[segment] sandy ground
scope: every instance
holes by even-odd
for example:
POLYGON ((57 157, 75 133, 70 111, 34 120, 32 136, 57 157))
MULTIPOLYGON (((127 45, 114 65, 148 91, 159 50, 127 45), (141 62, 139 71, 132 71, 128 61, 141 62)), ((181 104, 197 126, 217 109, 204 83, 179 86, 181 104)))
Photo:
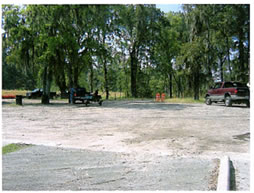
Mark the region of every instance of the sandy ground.
POLYGON ((25 99, 22 106, 17 106, 9 104, 14 101, 8 100, 3 100, 2 113, 2 133, 3 145, 11 143, 24 143, 68 148, 85 149, 83 150, 123 153, 131 155, 138 159, 143 159, 146 155, 157 156, 170 156, 170 158, 192 158, 215 159, 227 155, 234 160, 234 165, 240 166, 236 171, 235 176, 239 176, 236 182, 237 189, 249 190, 249 176, 246 180, 246 171, 249 171, 250 109, 244 106, 238 105, 228 108, 221 104, 214 104, 210 106, 203 104, 181 104, 159 103, 147 100, 143 101, 105 101, 101 107, 97 104, 93 104, 88 107, 82 104, 70 105, 63 101, 55 101, 50 105, 43 105, 39 104, 39 100, 29 100, 25 99), (240 176, 244 176, 242 181, 240 176))

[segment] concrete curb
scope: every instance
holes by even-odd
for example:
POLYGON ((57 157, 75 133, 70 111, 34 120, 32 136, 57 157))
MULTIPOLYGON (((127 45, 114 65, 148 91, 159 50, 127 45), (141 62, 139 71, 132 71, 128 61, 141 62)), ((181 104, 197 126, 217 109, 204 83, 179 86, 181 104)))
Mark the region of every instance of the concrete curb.
POLYGON ((220 166, 218 180, 217 187, 217 191, 229 191, 230 189, 230 160, 228 156, 223 157, 220 161, 220 166))

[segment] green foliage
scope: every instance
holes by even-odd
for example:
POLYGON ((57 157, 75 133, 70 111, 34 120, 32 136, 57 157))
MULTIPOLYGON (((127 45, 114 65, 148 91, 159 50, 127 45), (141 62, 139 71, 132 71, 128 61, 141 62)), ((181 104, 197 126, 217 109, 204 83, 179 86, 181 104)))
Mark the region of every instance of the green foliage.
POLYGON ((152 94, 151 94, 153 98, 157 93, 164 93, 165 91, 165 87, 164 89, 165 84, 163 80, 161 80, 156 77, 152 77, 150 81, 149 87, 150 85, 150 89, 152 92, 152 94))
POLYGON ((38 87, 43 87, 45 91, 44 95, 49 94, 50 89, 64 91, 72 87, 82 86, 94 91, 98 89, 106 94, 106 98, 110 98, 110 92, 123 92, 126 97, 153 97, 158 92, 165 92, 170 97, 192 97, 198 100, 215 80, 235 80, 249 82, 250 20, 250 6, 242 4, 236 5, 224 4, 190 5, 183 5, 183 12, 174 13, 170 12, 165 15, 153 5, 28 5, 22 6, 2 5, 2 27, 4 31, 2 37, 3 88, 9 89, 20 88, 29 90, 38 87))

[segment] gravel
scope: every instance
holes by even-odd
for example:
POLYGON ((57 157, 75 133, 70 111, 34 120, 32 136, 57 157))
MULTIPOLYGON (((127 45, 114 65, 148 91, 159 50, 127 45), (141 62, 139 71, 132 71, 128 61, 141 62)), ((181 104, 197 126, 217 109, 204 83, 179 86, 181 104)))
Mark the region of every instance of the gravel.
MULTIPOLYGON (((250 147, 250 109, 242 105, 235 105, 229 108, 221 104, 214 104, 210 106, 203 104, 181 104, 159 103, 149 100, 119 101, 105 101, 102 106, 94 103, 88 107, 82 104, 70 105, 63 101, 54 101, 49 105, 41 105, 39 100, 31 100, 25 99, 22 106, 11 105, 11 100, 3 100, 2 113, 2 131, 3 145, 11 143, 24 143, 57 148, 85 150, 85 152, 104 153, 117 155, 127 155, 132 158, 130 162, 138 165, 139 161, 150 159, 152 164, 148 167, 149 175, 143 172, 139 174, 149 176, 152 179, 164 174, 157 174, 151 169, 158 167, 155 171, 165 170, 168 160, 178 160, 180 168, 189 162, 195 165, 195 160, 200 160, 200 170, 208 171, 214 170, 208 178, 212 180, 212 173, 216 173, 215 166, 210 165, 227 154, 231 158, 235 171, 235 190, 249 190, 250 147), (165 161, 158 165, 152 165, 161 159, 165 161), (206 164, 201 164, 202 160, 206 160, 206 164)), ((98 189, 131 189, 152 190, 161 188, 152 186, 152 182, 141 177, 139 181, 138 175, 126 176, 127 181, 121 178, 123 169, 120 163, 119 168, 111 166, 121 181, 110 181, 113 186, 102 187, 99 181, 90 181, 96 184, 98 189), (140 182, 140 186, 127 184, 132 179, 140 182)), ((193 185, 189 186, 187 181, 176 187, 177 181, 171 183, 162 180, 162 190, 203 190, 211 186, 206 182, 198 188, 193 185)), ((12 166, 9 160, 2 163, 12 166)), ((79 188, 89 189, 86 185, 79 188)), ((62 189, 56 185, 55 190, 62 189)), ((188 179, 184 171, 180 170, 184 175, 188 179)), ((29 151, 29 148, 20 152, 29 151)), ((107 174, 105 178, 112 177, 107 174)), ((6 173, 3 173, 4 181, 6 173)))

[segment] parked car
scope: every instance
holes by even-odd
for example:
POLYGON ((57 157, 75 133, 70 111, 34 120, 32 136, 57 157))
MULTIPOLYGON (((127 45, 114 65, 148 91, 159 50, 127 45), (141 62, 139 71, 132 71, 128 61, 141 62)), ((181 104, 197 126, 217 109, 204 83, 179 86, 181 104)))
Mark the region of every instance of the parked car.
POLYGON ((38 98, 42 96, 43 90, 38 88, 35 89, 30 92, 27 92, 26 95, 26 97, 30 99, 33 98, 38 98))
POLYGON ((98 94, 98 90, 93 93, 87 92, 85 88, 72 88, 70 92, 70 101, 74 101, 73 102, 75 105, 76 101, 81 101, 81 102, 86 104, 87 105, 92 102, 99 102, 97 103, 101 106, 103 101, 101 96, 99 95, 98 94))
POLYGON ((234 103, 238 103, 236 104, 245 103, 249 108, 250 106, 250 92, 248 87, 246 84, 239 82, 218 82, 212 87, 208 91, 206 95, 205 96, 205 102, 207 105, 211 105, 214 101, 215 103, 220 102, 224 102, 227 107, 233 106, 231 105, 234 103))
MULTIPOLYGON (((30 99, 33 98, 33 99, 36 98, 40 98, 41 97, 43 93, 43 89, 39 88, 37 88, 31 91, 32 92, 27 92, 26 95, 26 97, 30 99)), ((54 98, 56 96, 56 92, 50 92, 50 98, 54 98)))

